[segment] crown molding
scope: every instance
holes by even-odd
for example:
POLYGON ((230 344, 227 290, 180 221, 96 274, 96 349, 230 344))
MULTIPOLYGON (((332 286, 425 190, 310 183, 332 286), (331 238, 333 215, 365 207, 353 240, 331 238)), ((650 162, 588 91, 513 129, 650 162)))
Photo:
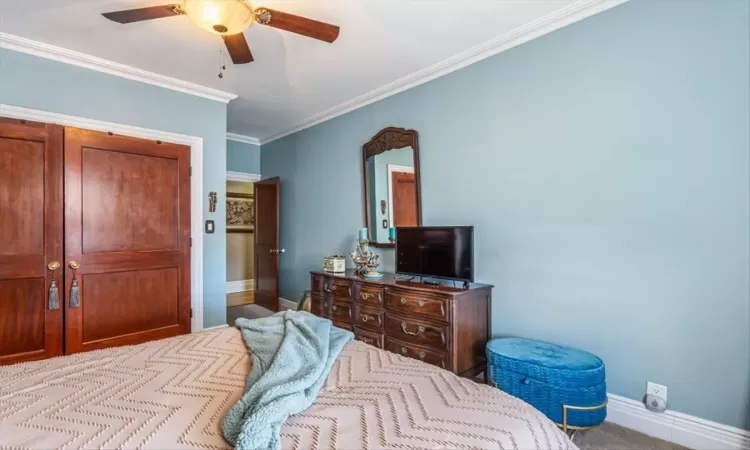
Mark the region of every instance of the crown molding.
POLYGON ((250 182, 254 182, 261 181, 262 177, 261 174, 251 173, 232 171, 227 171, 226 176, 226 180, 229 181, 250 182))
POLYGON ((535 20, 484 43, 478 45, 424 69, 420 70, 388 84, 296 123, 285 131, 261 139, 262 145, 329 120, 440 77, 539 37, 566 26, 624 3, 629 0, 580 0, 552 13, 535 20))
POLYGON ((17 36, 0 32, 0 48, 16 51, 72 65, 152 85, 224 103, 228 103, 237 98, 237 95, 166 76, 107 60, 98 57, 67 49, 17 36))
POLYGON ((259 139, 254 137, 248 136, 232 133, 227 133, 226 137, 229 140, 249 144, 258 146, 262 144, 259 139))

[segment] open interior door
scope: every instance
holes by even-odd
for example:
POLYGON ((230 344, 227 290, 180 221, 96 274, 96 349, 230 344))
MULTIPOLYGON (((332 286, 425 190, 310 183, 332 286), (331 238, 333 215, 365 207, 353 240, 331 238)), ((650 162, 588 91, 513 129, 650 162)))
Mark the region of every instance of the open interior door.
POLYGON ((279 311, 279 256, 285 251, 279 248, 279 194, 280 182, 279 177, 259 181, 254 183, 255 215, 254 243, 255 255, 254 267, 255 291, 255 303, 272 311, 279 311))

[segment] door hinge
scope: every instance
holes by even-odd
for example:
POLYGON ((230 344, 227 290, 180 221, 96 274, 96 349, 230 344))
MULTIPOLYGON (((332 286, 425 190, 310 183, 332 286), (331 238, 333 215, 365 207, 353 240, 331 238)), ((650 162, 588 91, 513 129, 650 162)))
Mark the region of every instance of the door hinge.
POLYGON ((190 318, 193 318, 193 310, 194 309, 190 308, 190 318))
POLYGON ((192 176, 192 171, 193 173, 192 169, 192 166, 190 166, 189 171, 189 175, 192 176))
POLYGON ((193 241, 191 236, 190 239, 190 247, 192 247, 192 241, 193 241))

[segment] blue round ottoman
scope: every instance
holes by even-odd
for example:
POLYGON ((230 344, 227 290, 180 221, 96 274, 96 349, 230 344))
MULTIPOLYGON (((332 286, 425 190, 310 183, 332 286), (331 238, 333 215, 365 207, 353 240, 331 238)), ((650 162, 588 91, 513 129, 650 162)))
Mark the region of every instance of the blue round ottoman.
POLYGON ((590 428, 601 424, 606 417, 606 408, 607 400, 605 378, 605 367, 601 359, 590 353, 568 347, 522 338, 495 338, 489 342, 486 349, 488 365, 488 381, 503 391, 521 399, 535 407, 565 430, 590 428))

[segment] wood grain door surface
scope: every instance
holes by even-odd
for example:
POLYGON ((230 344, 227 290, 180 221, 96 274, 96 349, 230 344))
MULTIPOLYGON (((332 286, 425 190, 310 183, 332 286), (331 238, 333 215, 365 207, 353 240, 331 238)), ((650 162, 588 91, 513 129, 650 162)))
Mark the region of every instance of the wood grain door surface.
POLYGON ((46 266, 55 262, 62 263, 63 200, 63 128, 58 126, 0 118, 0 364, 10 364, 62 355, 63 349, 62 269, 50 270, 46 266), (57 287, 59 304, 50 304, 49 294, 57 287))
POLYGON ((134 344, 190 332, 190 147, 119 136, 67 127, 65 131, 65 306, 65 350, 67 354, 119 345, 134 344), (75 273, 80 295, 80 306, 71 303, 71 291, 74 274, 70 266, 71 261, 81 264, 75 273))
POLYGON ((254 183, 255 213, 254 245, 255 253, 254 269, 255 289, 255 303, 272 311, 278 311, 279 281, 279 203, 280 183, 279 178, 272 178, 254 183))
POLYGON ((418 226, 417 214, 417 193, 415 177, 415 173, 397 172, 392 172, 393 206, 393 211, 392 226, 397 227, 418 226))

